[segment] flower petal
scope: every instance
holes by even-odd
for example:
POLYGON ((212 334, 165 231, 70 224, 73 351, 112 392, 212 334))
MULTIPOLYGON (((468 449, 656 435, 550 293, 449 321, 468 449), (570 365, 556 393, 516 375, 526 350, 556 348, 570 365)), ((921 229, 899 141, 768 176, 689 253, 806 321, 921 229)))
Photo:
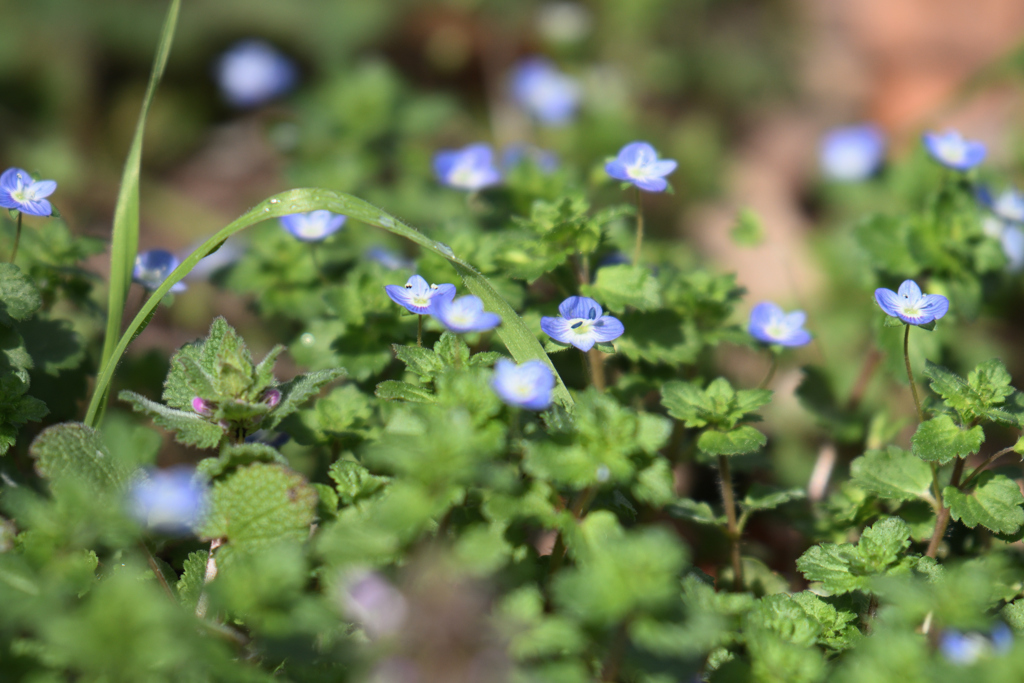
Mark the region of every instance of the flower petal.
POLYGON ((625 165, 620 159, 615 159, 606 163, 605 168, 606 173, 613 178, 622 181, 632 181, 625 165))
POLYGON ((887 315, 895 317, 900 317, 901 305, 902 298, 895 292, 886 288, 879 288, 875 290, 875 299, 879 306, 887 315))
POLYGON ((933 294, 924 294, 918 305, 924 317, 928 318, 925 323, 940 319, 948 312, 949 302, 945 296, 933 294))
POLYGON ((776 339, 774 343, 790 347, 802 346, 808 344, 812 339, 812 335, 807 331, 803 329, 795 329, 788 334, 780 338, 776 339))
POLYGON ((17 189, 20 175, 23 185, 26 181, 31 183, 31 176, 24 169, 13 167, 6 170, 0 177, 0 189, 11 191, 17 189))
POLYGON ((678 164, 675 160, 669 159, 662 159, 650 164, 647 169, 648 174, 652 176, 665 176, 673 172, 677 168, 678 164))
POLYGON ((565 319, 582 319, 595 320, 599 318, 603 315, 602 307, 593 298, 578 296, 572 296, 563 301, 559 307, 559 312, 565 319))
POLYGON ((614 317, 605 315, 591 326, 593 336, 596 342, 609 342, 621 336, 624 332, 624 327, 620 320, 614 317))
POLYGON ((775 302, 759 302, 751 311, 749 322, 749 328, 756 328, 762 330, 784 316, 783 310, 775 302))
POLYGON ((922 291, 915 281, 911 280, 905 280, 900 286, 897 293, 902 300, 903 298, 903 304, 915 305, 922 298, 922 291))
POLYGON ((648 143, 639 141, 625 145, 619 152, 617 156, 618 160, 628 167, 646 165, 653 162, 657 159, 657 154, 654 148, 648 143))
POLYGON ((51 195, 57 189, 57 183, 52 180, 42 180, 37 182, 32 183, 30 190, 36 199, 42 199, 51 195))
POLYGON ((667 181, 663 178, 659 177, 645 177, 641 178, 636 178, 632 180, 633 184, 643 190, 650 192, 661 192, 666 190, 668 185, 667 181))
POLYGON ((550 337, 555 340, 562 343, 569 343, 572 336, 571 323, 564 317, 555 317, 545 316, 541 318, 540 325, 542 331, 550 337))
POLYGON ((801 310, 797 310, 783 316, 783 326, 792 330, 796 330, 803 327, 806 321, 806 313, 801 310))
POLYGON ((48 216, 52 215, 52 206, 48 200, 44 199, 22 202, 19 207, 22 212, 27 214, 39 216, 48 216))

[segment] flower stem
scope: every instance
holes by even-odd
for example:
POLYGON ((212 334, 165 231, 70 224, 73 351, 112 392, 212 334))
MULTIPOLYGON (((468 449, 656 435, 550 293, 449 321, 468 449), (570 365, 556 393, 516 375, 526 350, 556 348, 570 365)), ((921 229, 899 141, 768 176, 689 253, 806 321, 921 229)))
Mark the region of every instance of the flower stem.
MULTIPOLYGON (((939 545, 945 533, 950 517, 950 510, 943 501, 941 509, 937 517, 935 529, 931 538, 926 552, 926 556, 934 559, 936 557, 939 545)), ((950 486, 956 488, 960 488, 960 479, 962 475, 965 463, 965 459, 957 457, 954 467, 950 482, 950 486)))
POLYGON ((604 354, 594 346, 586 354, 593 386, 600 392, 604 391, 606 384, 604 368, 604 354))
POLYGON ((759 385, 757 389, 766 389, 772 380, 777 369, 778 361, 778 354, 770 351, 769 352, 771 356, 771 361, 768 372, 759 385))
POLYGON ((734 576, 733 587, 735 592, 742 592, 744 583, 742 569, 740 541, 741 534, 737 519, 733 486, 731 474, 731 467, 727 456, 719 455, 718 460, 722 500, 727 519, 727 534, 730 540, 731 562, 734 576))
POLYGON ((642 245, 643 240, 644 226, 642 207, 642 198, 641 191, 637 186, 636 191, 637 220, 636 221, 636 243, 633 262, 633 266, 638 266, 640 262, 642 245))
POLYGON ((322 284, 328 284, 328 281, 321 264, 318 253, 318 249, 319 243, 314 241, 311 245, 311 254, 313 263, 322 284))
POLYGON ((17 215, 16 226, 16 234, 12 251, 9 262, 13 264, 17 254, 22 231, 22 213, 20 210, 17 215))
POLYGON ((1014 447, 1011 446, 1001 450, 989 457, 970 474, 960 485, 961 489, 965 488, 992 463, 999 458, 1009 453, 1014 452, 1014 447))
POLYGON ((422 347, 422 333, 423 319, 423 315, 417 315, 417 347, 422 347))
POLYGON ((905 331, 903 347, 906 370, 912 392, 917 413, 919 418, 919 422, 923 423, 925 419, 915 381, 913 375, 910 362, 908 345, 909 343, 909 334, 910 324, 905 325, 905 331))

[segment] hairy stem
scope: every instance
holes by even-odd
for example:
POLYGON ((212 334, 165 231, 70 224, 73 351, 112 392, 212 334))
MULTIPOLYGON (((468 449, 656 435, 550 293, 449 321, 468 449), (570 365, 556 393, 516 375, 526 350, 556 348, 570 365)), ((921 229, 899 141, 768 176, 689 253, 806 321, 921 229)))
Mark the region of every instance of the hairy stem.
POLYGON ((591 379, 594 387, 600 392, 604 391, 606 384, 604 368, 604 354, 595 346, 586 353, 591 379))
POLYGON ((417 347, 422 347, 422 333, 423 319, 423 315, 417 315, 417 347))
POLYGON ((637 209, 636 218, 636 242, 633 263, 634 266, 638 266, 640 262, 644 230, 644 225, 642 207, 642 196, 641 191, 638 186, 636 189, 636 205, 637 209))
POLYGON ((909 357, 909 330, 911 326, 908 323, 905 327, 905 332, 903 346, 905 365, 917 413, 919 418, 919 422, 924 422, 925 419, 920 400, 913 374, 909 357))
MULTIPOLYGON (((936 524, 934 532, 926 552, 926 556, 934 559, 936 557, 939 545, 945 533, 950 517, 950 511, 943 501, 940 503, 942 506, 936 520, 936 524)), ((960 488, 960 481, 966 461, 962 458, 957 458, 954 467, 950 482, 950 486, 956 488, 960 488)))
POLYGON ((778 361, 778 355, 773 352, 769 352, 771 356, 771 362, 767 373, 759 385, 757 389, 766 389, 772 380, 777 369, 778 361))
POLYGON ((741 592, 743 588, 743 579, 740 546, 740 532, 737 519, 735 501, 731 472, 731 467, 727 456, 718 455, 718 461, 722 500, 727 519, 727 532, 730 542, 731 560, 734 576, 733 587, 735 592, 741 592))
POLYGON ((16 222, 16 234, 9 262, 13 264, 17 254, 22 231, 22 212, 18 211, 16 222))
POLYGON ((1014 447, 1011 446, 1003 449, 990 456, 980 465, 960 484, 960 488, 964 489, 993 462, 1004 455, 1014 452, 1014 447))

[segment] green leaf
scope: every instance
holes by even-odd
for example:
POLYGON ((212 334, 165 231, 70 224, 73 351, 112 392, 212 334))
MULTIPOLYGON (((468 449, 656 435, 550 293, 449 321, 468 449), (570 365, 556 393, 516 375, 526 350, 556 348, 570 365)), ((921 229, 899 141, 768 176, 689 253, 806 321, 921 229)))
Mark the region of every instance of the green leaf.
POLYGON ((196 471, 208 479, 212 480, 226 476, 238 468, 256 462, 275 463, 287 465, 287 460, 274 447, 261 443, 244 443, 240 444, 225 444, 222 448, 219 457, 213 458, 205 458, 197 464, 196 471))
POLYGON ((668 507, 666 511, 674 517, 702 524, 714 526, 724 526, 726 522, 726 515, 716 515, 710 505, 705 502, 700 502, 689 499, 680 499, 668 507))
POLYGON ((194 412, 178 410, 150 400, 134 392, 126 390, 119 393, 119 399, 131 404, 134 411, 146 414, 158 424, 174 432, 176 440, 184 444, 202 448, 213 448, 219 445, 225 434, 225 429, 219 425, 208 421, 203 417, 194 412))
POLYGON ((653 507, 660 508, 674 501, 676 497, 674 490, 673 474, 668 460, 663 457, 657 457, 652 464, 638 473, 636 481, 630 490, 636 499, 653 507))
POLYGON ((37 370, 56 377, 61 371, 76 368, 85 356, 85 345, 81 337, 75 330, 71 322, 67 320, 47 318, 44 314, 21 323, 17 327, 32 358, 34 366, 37 370))
POLYGON ((361 464, 353 460, 342 459, 335 462, 330 466, 328 474, 335 483, 339 499, 343 505, 352 505, 369 498, 382 490, 391 481, 389 477, 378 476, 373 474, 361 464))
POLYGON ((942 397, 947 406, 958 412, 964 424, 981 418, 1016 426, 1021 426, 1021 414, 1024 409, 1019 403, 1021 394, 1008 385, 1010 378, 1001 361, 994 359, 981 364, 971 372, 966 380, 942 366, 926 361, 925 373, 931 380, 931 388, 942 397), (1013 403, 1003 406, 1009 397, 1014 399, 1013 403))
POLYGON ((765 232, 761 221, 756 212, 749 208, 744 208, 739 212, 735 224, 730 232, 731 239, 738 245, 745 247, 755 247, 761 244, 765 238, 765 232))
POLYGON ((755 483, 739 503, 742 510, 749 512, 762 511, 774 509, 792 501, 806 499, 806 491, 800 488, 794 488, 783 490, 777 490, 755 483))
MULTIPOLYGON (((111 374, 123 351, 117 352, 117 344, 128 290, 130 286, 139 241, 139 196, 140 170, 146 117, 167 62, 176 27, 181 0, 172 0, 168 9, 132 141, 124 167, 114 212, 111 246, 106 330, 100 360, 100 374, 109 369, 111 374)), ((99 409, 98 402, 106 399, 109 384, 105 383, 94 390, 95 409, 91 408, 85 422, 96 428, 96 413, 99 409)), ((148 314, 135 319, 141 324, 149 318, 148 314)), ((159 303, 166 291, 154 300, 159 303)))
POLYGON ((628 305, 643 311, 658 309, 661 305, 661 297, 657 280, 650 270, 643 267, 620 264, 598 268, 594 284, 583 284, 580 288, 581 293, 596 300, 605 308, 615 313, 623 313, 628 305))
POLYGON ((110 453, 98 432, 81 423, 70 422, 51 426, 39 434, 30 447, 29 454, 36 462, 36 468, 43 477, 53 482, 69 479, 85 483, 95 492, 112 493, 125 488, 130 475, 110 453))
POLYGON ((195 610, 203 590, 205 583, 206 566, 209 553, 205 550, 190 552, 184 563, 184 570, 176 585, 176 592, 179 600, 184 607, 191 611, 195 610))
POLYGON ((325 385, 345 375, 346 371, 342 367, 333 369, 319 370, 301 375, 277 387, 281 392, 281 401, 270 413, 260 426, 265 429, 273 429, 287 416, 297 411, 301 405, 320 392, 325 385))
POLYGON ((912 450, 915 455, 926 461, 944 464, 956 458, 960 458, 978 452, 984 440, 984 431, 980 425, 966 430, 960 428, 949 415, 940 415, 920 424, 912 438, 912 450))
POLYGON ((968 527, 973 528, 979 524, 997 533, 1010 534, 1017 532, 1024 523, 1024 511, 1021 507, 1024 499, 1016 482, 1003 475, 998 475, 991 472, 984 472, 976 478, 976 483, 971 493, 964 493, 953 487, 946 486, 943 492, 944 500, 954 520, 958 520, 968 527))
POLYGON ((209 496, 210 510, 198 534, 205 540, 223 539, 224 543, 217 552, 218 560, 238 554, 250 553, 288 540, 302 542, 309 536, 309 528, 315 517, 317 498, 316 492, 302 476, 278 464, 254 463, 237 470, 226 479, 215 482, 209 496))
POLYGON ((697 445, 700 450, 709 455, 715 456, 720 455, 736 455, 756 452, 766 444, 767 439, 763 433, 746 424, 735 429, 725 432, 710 430, 706 431, 698 438, 697 445))
POLYGON ((102 367, 96 382, 86 417, 86 424, 94 424, 99 419, 99 410, 109 386, 117 363, 134 337, 171 287, 178 282, 203 258, 213 251, 230 236, 256 223, 289 214, 323 209, 347 215, 350 221, 359 221, 382 228, 416 243, 426 250, 445 258, 460 275, 470 292, 482 299, 485 309, 501 316, 503 322, 496 333, 518 364, 533 359, 542 360, 552 371, 557 381, 553 394, 554 401, 570 412, 574 411, 575 403, 537 338, 509 304, 501 297, 488 280, 465 261, 457 257, 449 247, 433 240, 366 202, 352 196, 323 189, 296 189, 276 195, 259 204, 208 239, 182 262, 150 297, 130 324, 110 356, 111 360, 102 367))
POLYGON ((10 326, 16 321, 25 320, 33 315, 42 305, 41 295, 32 280, 22 272, 18 266, 8 263, 0 263, 0 324, 10 326))
POLYGON ((908 569, 907 562, 901 556, 910 545, 910 527, 899 517, 885 517, 864 531, 857 545, 825 543, 813 546, 798 559, 797 567, 809 581, 821 582, 823 588, 835 596, 857 590, 867 590, 873 577, 903 572, 908 569))
POLYGON ((726 379, 721 377, 714 380, 703 390, 696 383, 674 381, 666 382, 662 388, 662 402, 671 416, 684 421, 684 426, 692 428, 697 427, 712 426, 726 431, 730 430, 742 421, 753 421, 761 419, 751 413, 770 402, 772 391, 760 389, 735 391, 726 379))
POLYGON ((895 446, 890 446, 885 450, 872 450, 857 458, 851 464, 851 474, 853 481, 863 489, 881 498, 905 501, 920 499, 931 499, 932 472, 929 466, 914 455, 895 446))
POLYGON ((436 397, 432 391, 427 388, 405 382, 393 380, 386 380, 376 385, 375 395, 382 399, 392 401, 404 401, 416 403, 432 403, 436 401, 436 397))
POLYGON ((397 358, 405 364, 409 370, 417 374, 428 381, 444 370, 444 364, 435 352, 426 348, 394 344, 392 346, 397 358))
POLYGON ((41 401, 33 397, 25 395, 29 385, 15 374, 5 374, 0 377, 0 455, 4 454, 15 445, 20 428, 27 422, 36 422, 42 420, 49 412, 47 406, 41 401))

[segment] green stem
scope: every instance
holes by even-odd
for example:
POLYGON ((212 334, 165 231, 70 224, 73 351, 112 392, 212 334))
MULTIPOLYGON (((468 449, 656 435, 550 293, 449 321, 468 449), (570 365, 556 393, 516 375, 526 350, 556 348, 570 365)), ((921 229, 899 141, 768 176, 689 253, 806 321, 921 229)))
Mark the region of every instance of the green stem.
POLYGON ((593 385, 599 392, 603 392, 606 385, 606 381, 604 369, 604 356, 602 352, 594 346, 587 352, 586 357, 589 367, 590 374, 593 385))
POLYGON ((905 332, 903 346, 905 365, 917 412, 920 422, 924 423, 925 419, 915 381, 913 375, 909 355, 909 332, 910 326, 908 323, 905 327, 905 332))
POLYGON ((719 455, 718 460, 722 500, 727 519, 727 534, 729 538, 731 560, 734 576, 733 587, 735 592, 743 592, 743 578, 741 557, 740 538, 741 534, 737 519, 733 484, 731 474, 731 467, 727 456, 719 455))
POLYGON ((638 266, 640 262, 644 230, 644 225, 642 207, 642 198, 641 191, 637 186, 636 191, 637 220, 636 221, 636 243, 633 262, 633 266, 638 266))
POLYGON ((776 353, 769 351, 771 357, 771 361, 768 372, 759 385, 757 389, 766 389, 772 380, 777 369, 778 361, 778 356, 776 353))
POLYGON ((18 211, 16 223, 16 234, 9 262, 13 264, 17 254, 22 231, 22 212, 18 211))
POLYGON ((174 593, 171 589, 153 554, 149 549, 145 542, 141 541, 138 543, 145 553, 150 567, 164 591, 176 604, 177 600, 174 593))
POLYGON ((960 488, 964 489, 979 475, 983 472, 985 468, 997 459, 1009 453, 1014 452, 1014 447, 1011 446, 1003 449, 992 455, 988 458, 980 465, 961 483, 960 488))
POLYGON ((422 333, 423 319, 423 315, 417 315, 417 347, 422 347, 422 333))
MULTIPOLYGON (((940 503, 942 506, 936 520, 936 524, 935 529, 931 538, 926 552, 926 556, 934 559, 936 557, 939 545, 945 533, 950 517, 950 509, 945 505, 944 501, 940 503)), ((954 467, 950 482, 950 486, 956 488, 960 488, 960 479, 962 475, 965 463, 964 458, 957 458, 954 467)))

